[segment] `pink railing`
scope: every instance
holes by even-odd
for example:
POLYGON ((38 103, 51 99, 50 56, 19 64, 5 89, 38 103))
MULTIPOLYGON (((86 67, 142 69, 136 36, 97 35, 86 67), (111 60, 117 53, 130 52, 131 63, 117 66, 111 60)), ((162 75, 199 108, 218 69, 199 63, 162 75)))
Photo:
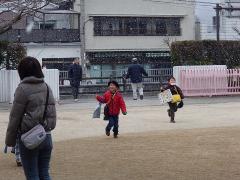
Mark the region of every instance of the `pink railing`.
POLYGON ((187 96, 203 96, 224 95, 240 95, 240 69, 227 69, 229 70, 222 69, 218 69, 210 70, 204 69, 206 70, 182 70, 180 74, 180 80, 179 84, 182 89, 184 94, 187 96))

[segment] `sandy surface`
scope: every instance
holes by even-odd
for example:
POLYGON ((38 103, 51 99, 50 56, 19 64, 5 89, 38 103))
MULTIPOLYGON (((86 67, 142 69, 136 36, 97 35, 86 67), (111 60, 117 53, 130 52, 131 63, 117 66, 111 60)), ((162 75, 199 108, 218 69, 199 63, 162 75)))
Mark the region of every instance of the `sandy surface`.
MULTIPOLYGON (((54 144, 54 150, 51 168, 52 178, 58 180, 240 180, 240 143, 239 139, 240 133, 240 127, 233 128, 215 128, 188 130, 183 130, 154 132, 131 134, 125 134, 117 139, 103 136, 99 137, 85 138, 58 142, 54 144)), ((1 180, 9 180, 24 179, 21 168, 16 168, 11 155, 6 156, 0 156, 0 168, 1 180)))
MULTIPOLYGON (((55 144, 52 163, 52 171, 53 179, 80 180, 146 180, 148 179, 165 180, 235 180, 240 179, 240 143, 239 139, 240 131, 240 126, 239 111, 240 103, 236 97, 233 101, 227 98, 222 101, 215 99, 208 99, 202 100, 196 99, 186 100, 185 107, 178 112, 176 118, 177 124, 170 124, 167 115, 167 106, 160 106, 156 99, 150 99, 134 102, 127 99, 128 115, 120 117, 120 135, 119 139, 115 139, 103 136, 106 123, 102 120, 98 119, 91 119, 91 115, 96 104, 94 101, 82 101, 76 104, 66 101, 57 106, 58 112, 58 120, 57 127, 53 134, 55 144)), ((24 179, 22 169, 15 167, 14 159, 11 154, 6 155, 2 154, 0 157, 0 180, 9 180, 24 179)), ((4 142, 5 132, 8 120, 9 110, 9 106, 0 104, 0 142, 4 147, 4 142)))
MULTIPOLYGON (((131 133, 135 133, 152 131, 182 129, 202 128, 215 127, 222 127, 240 125, 239 115, 240 97, 236 97, 237 101, 231 103, 232 99, 225 98, 224 101, 212 98, 210 98, 200 101, 197 99, 186 100, 184 108, 179 110, 177 113, 176 118, 177 123, 173 125, 169 123, 169 118, 167 115, 167 106, 160 106, 158 101, 155 99, 147 99, 143 101, 136 101, 128 100, 126 101, 128 112, 128 116, 120 116, 120 134, 131 133)), ((62 105, 57 105, 58 113, 57 111, 58 116, 57 129, 53 132, 55 141, 69 140, 75 138, 89 137, 100 136, 104 134, 104 129, 106 125, 106 122, 100 119, 92 119, 92 114, 96 105, 96 101, 89 101, 83 100, 79 103, 66 103, 62 102, 62 105)), ((0 144, 4 143, 5 132, 8 121, 9 110, 6 108, 0 111, 0 127, 3 131, 0 131, 0 144)))

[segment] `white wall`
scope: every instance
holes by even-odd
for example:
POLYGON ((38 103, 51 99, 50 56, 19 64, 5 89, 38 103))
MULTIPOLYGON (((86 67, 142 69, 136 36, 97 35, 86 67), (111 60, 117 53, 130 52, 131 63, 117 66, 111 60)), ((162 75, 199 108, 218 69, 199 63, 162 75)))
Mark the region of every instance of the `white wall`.
POLYGON ((9 90, 10 88, 10 84, 8 83, 9 81, 10 71, 0 70, 0 102, 5 102, 9 101, 10 97, 9 90))
POLYGON ((41 63, 42 61, 42 59, 45 58, 72 58, 79 57, 80 59, 80 44, 78 43, 77 42, 74 46, 73 44, 65 45, 62 43, 58 45, 45 45, 41 44, 35 45, 26 45, 27 49, 27 55, 30 56, 37 58, 41 63))
MULTIPOLYGON (((8 70, 1 70, 0 73, 0 102, 8 102, 12 103, 14 99, 14 94, 17 87, 20 82, 20 79, 18 74, 16 70, 6 71, 8 70)), ((45 78, 44 78, 46 83, 49 85, 52 90, 55 100, 58 101, 60 97, 59 92, 59 71, 57 70, 52 69, 50 70, 45 70, 43 71, 45 78)))
POLYGON ((168 0, 168 3, 163 3, 151 0, 85 0, 86 13, 92 15, 96 14, 97 15, 102 15, 106 14, 113 15, 117 14, 121 15, 125 14, 126 15, 152 15, 150 16, 159 15, 176 15, 189 14, 189 12, 193 13, 195 8, 191 8, 194 6, 183 6, 184 3, 183 0, 181 5, 177 5, 169 3, 170 1, 174 2, 177 0, 168 0))
MULTIPOLYGON (((86 24, 85 22, 86 44, 86 51, 99 50, 147 50, 145 49, 154 50, 159 50, 168 48, 166 44, 162 41, 167 37, 153 36, 103 36, 101 37, 97 36, 93 37, 93 21, 88 19, 92 16, 132 16, 149 17, 160 16, 183 16, 181 23, 182 32, 182 36, 177 38, 171 37, 172 41, 179 40, 193 40, 195 37, 195 23, 194 6, 188 6, 176 5, 167 3, 155 2, 148 0, 85 0, 86 24)), ((75 10, 80 11, 79 0, 75 4, 75 10)))

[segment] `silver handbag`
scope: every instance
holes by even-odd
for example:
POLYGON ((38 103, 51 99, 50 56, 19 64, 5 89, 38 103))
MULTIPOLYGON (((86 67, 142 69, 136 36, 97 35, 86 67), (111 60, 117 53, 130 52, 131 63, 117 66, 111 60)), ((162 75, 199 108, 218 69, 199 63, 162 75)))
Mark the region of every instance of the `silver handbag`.
POLYGON ((46 132, 44 128, 41 124, 39 124, 37 125, 27 132, 21 135, 21 140, 26 148, 30 149, 31 150, 36 148, 37 147, 45 140, 46 136, 46 132))
POLYGON ((46 132, 43 125, 46 117, 48 101, 49 99, 49 89, 47 84, 46 83, 47 89, 47 95, 46 99, 45 108, 42 120, 44 121, 42 122, 38 122, 40 123, 27 132, 21 135, 21 140, 26 148, 32 150, 36 148, 45 140, 46 136, 46 132))

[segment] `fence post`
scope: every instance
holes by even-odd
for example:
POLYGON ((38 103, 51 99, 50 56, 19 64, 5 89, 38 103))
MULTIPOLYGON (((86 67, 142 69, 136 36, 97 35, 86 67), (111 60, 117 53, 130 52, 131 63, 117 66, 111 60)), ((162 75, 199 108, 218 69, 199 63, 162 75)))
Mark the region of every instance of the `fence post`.
POLYGON ((123 75, 122 79, 123 83, 123 92, 126 93, 126 79, 123 75))
POLYGON ((127 82, 126 77, 127 75, 125 71, 123 71, 122 76, 123 88, 123 92, 126 93, 126 86, 127 82))
POLYGON ((114 80, 113 77, 112 73, 110 76, 110 81, 114 80))

